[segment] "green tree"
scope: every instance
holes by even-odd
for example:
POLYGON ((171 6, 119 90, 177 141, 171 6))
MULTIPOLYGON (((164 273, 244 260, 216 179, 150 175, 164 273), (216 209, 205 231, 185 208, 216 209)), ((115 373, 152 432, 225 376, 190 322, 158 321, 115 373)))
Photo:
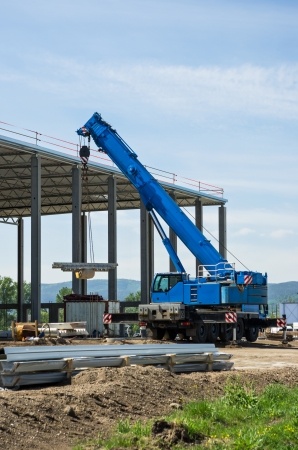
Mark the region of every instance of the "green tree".
MULTIPOLYGON (((8 304, 17 303, 17 283, 13 281, 11 277, 0 277, 0 304, 8 304)), ((16 318, 16 310, 0 310, 0 329, 7 330, 10 326, 12 320, 16 318)))
POLYGON ((27 303, 31 303, 31 283, 24 281, 23 286, 23 293, 24 303, 29 304, 27 303))
POLYGON ((289 295, 284 298, 280 303, 284 304, 287 303, 297 303, 298 301, 298 294, 293 294, 295 295, 289 295))
POLYGON ((17 301, 17 283, 12 280, 12 278, 8 277, 1 277, 0 275, 0 302, 3 303, 16 303, 17 301))
POLYGON ((43 307, 40 311, 40 322, 41 324, 48 323, 49 321, 49 313, 48 309, 44 308, 43 307))
MULTIPOLYGON (((62 287, 56 296, 56 303, 63 303, 63 297, 72 293, 72 289, 67 287, 62 287)), ((64 322, 64 308, 59 308, 59 318, 58 316, 59 322, 64 322)))
MULTIPOLYGON (((138 291, 134 293, 131 293, 126 297, 124 301, 129 302, 140 302, 141 298, 141 291, 138 291)), ((135 307, 129 307, 125 308, 125 311, 129 313, 134 313, 138 311, 138 307, 137 306, 135 307)), ((132 323, 131 328, 133 334, 138 332, 140 331, 139 324, 133 324, 132 323)))
POLYGON ((134 293, 130 293, 125 299, 125 301, 136 301, 136 302, 141 300, 141 291, 138 291, 134 293))
POLYGON ((59 303, 63 303, 63 297, 72 293, 72 289, 67 287, 62 287, 59 291, 56 296, 56 302, 59 303))

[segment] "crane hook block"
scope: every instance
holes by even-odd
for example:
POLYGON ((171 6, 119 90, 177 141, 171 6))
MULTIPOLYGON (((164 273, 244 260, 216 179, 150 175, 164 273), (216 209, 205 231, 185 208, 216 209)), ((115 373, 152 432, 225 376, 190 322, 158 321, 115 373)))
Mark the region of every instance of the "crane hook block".
POLYGON ((88 146, 85 145, 81 147, 80 152, 79 152, 82 163, 85 165, 89 162, 88 161, 90 154, 90 150, 88 146))

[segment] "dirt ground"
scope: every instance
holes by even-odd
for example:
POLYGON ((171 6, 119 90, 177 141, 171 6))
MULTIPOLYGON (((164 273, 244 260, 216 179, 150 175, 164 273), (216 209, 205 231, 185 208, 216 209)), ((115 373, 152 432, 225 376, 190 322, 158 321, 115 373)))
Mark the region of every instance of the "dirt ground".
MULTIPOLYGON (((244 342, 239 346, 218 346, 219 351, 233 355, 231 359, 234 364, 233 370, 225 372, 201 372, 182 374, 173 374, 163 369, 137 366, 133 367, 90 369, 81 372, 73 378, 71 385, 59 385, 28 387, 17 390, 0 390, 0 449, 49 450, 55 448, 62 450, 69 450, 77 443, 111 433, 115 424, 122 419, 141 420, 149 418, 159 418, 191 400, 206 398, 211 399, 222 394, 226 380, 236 376, 253 383, 257 390, 262 390, 268 383, 279 382, 292 386, 298 384, 298 340, 283 345, 280 341, 259 340, 253 344, 244 342)), ((0 348, 17 344, 1 341, 0 348)), ((73 344, 91 343, 88 341, 73 341, 73 344)), ((136 343, 146 344, 146 340, 140 340, 136 343)), ((16 345, 29 345, 23 342, 16 345)), ((129 341, 132 345, 136 341, 129 341)))

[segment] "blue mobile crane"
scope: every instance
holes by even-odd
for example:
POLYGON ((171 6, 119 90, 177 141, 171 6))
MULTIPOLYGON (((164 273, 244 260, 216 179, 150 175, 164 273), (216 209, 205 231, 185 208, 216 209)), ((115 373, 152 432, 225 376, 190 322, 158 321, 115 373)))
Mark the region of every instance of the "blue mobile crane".
MULTIPOLYGON (((120 136, 112 126, 102 119, 100 114, 94 113, 84 126, 77 130, 78 136, 92 137, 101 152, 106 153, 137 190, 157 229, 175 267, 177 272, 156 274, 152 283, 150 295, 151 303, 139 305, 138 320, 146 324, 155 339, 169 338, 174 339, 177 334, 197 342, 214 342, 218 339, 229 341, 236 336, 237 341, 245 336, 248 341, 253 342, 258 338, 259 329, 277 325, 277 319, 268 319, 267 274, 251 271, 236 271, 234 265, 230 263, 218 252, 157 181, 138 160, 137 155, 120 136), (160 224, 156 213, 160 216, 198 260, 202 264, 197 277, 191 278, 186 272, 183 265, 160 224)), ((113 322, 121 320, 121 315, 115 316, 113 322)))

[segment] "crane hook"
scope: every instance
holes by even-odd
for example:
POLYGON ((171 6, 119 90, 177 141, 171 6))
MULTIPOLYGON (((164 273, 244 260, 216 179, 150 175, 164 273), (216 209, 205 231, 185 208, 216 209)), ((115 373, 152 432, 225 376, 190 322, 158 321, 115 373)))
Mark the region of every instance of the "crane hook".
POLYGON ((89 145, 83 145, 80 149, 79 155, 83 165, 83 172, 82 176, 84 180, 84 177, 87 181, 87 171, 88 167, 87 166, 90 154, 90 137, 89 135, 88 140, 89 145))

